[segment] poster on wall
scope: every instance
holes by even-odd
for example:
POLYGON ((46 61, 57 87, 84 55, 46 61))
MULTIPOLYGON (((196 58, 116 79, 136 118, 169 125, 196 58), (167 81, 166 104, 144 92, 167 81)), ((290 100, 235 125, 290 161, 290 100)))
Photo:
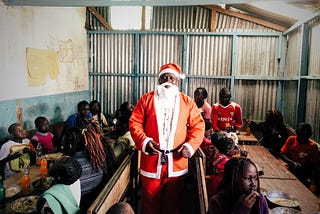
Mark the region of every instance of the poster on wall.
POLYGON ((35 87, 45 85, 48 78, 48 77, 52 80, 56 80, 60 72, 59 73, 58 56, 58 52, 53 50, 44 50, 31 48, 27 48, 27 57, 28 79, 28 86, 31 87, 35 87))

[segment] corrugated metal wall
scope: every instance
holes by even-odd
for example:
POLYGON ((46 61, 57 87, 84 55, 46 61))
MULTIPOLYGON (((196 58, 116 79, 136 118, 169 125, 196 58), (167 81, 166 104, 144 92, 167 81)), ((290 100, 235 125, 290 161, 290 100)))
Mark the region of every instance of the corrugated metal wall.
POLYGON ((310 23, 310 40, 309 59, 308 76, 311 78, 307 82, 307 94, 306 111, 306 115, 305 120, 311 124, 313 128, 314 134, 314 138, 320 143, 320 126, 319 122, 320 114, 320 84, 320 44, 319 40, 320 36, 320 17, 310 23))
MULTIPOLYGON (((154 7, 152 24, 150 32, 122 32, 100 31, 88 31, 90 66, 90 85, 92 93, 92 99, 97 99, 101 101, 105 113, 113 114, 123 101, 135 103, 141 95, 154 89, 157 83, 157 75, 160 65, 169 62, 175 62, 179 63, 188 77, 181 85, 184 92, 191 96, 196 87, 205 87, 208 91, 208 102, 212 104, 218 101, 218 93, 221 88, 227 86, 231 87, 233 99, 242 106, 244 118, 249 118, 253 120, 264 120, 266 111, 276 107, 282 110, 287 123, 294 128, 296 124, 297 104, 297 97, 299 85, 299 73, 301 54, 301 30, 288 34, 287 58, 281 33, 240 19, 220 14, 218 15, 217 32, 213 33, 209 32, 210 11, 201 7, 187 6, 185 7, 154 7), (282 65, 286 59, 286 69, 282 65)), ((319 24, 314 21, 311 31, 311 42, 316 48, 310 48, 310 52, 314 58, 310 58, 309 74, 319 75, 319 48, 316 44, 316 38, 319 38, 319 24)), ((318 81, 308 81, 308 96, 318 96, 318 81)), ((316 108, 309 108, 308 112, 318 112, 316 108)), ((88 29, 98 29, 93 26, 88 29)), ((318 97, 314 102, 320 102, 318 97)))

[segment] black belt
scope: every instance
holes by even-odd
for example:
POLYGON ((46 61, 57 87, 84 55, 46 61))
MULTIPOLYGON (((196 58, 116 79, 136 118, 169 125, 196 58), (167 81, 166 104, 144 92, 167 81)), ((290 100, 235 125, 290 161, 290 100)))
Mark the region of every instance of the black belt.
POLYGON ((161 153, 161 163, 162 165, 166 164, 166 160, 165 156, 169 154, 170 153, 174 152, 178 150, 178 148, 171 150, 163 150, 159 149, 159 150, 161 153))

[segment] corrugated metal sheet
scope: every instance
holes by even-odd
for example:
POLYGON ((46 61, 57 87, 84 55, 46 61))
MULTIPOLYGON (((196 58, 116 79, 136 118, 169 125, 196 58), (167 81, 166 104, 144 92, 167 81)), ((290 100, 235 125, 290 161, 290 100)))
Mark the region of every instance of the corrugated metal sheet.
POLYGON ((319 121, 320 115, 319 104, 320 106, 320 92, 319 94, 320 88, 320 81, 318 80, 310 80, 308 81, 307 94, 306 113, 306 119, 305 121, 312 125, 314 139, 318 142, 320 142, 320 135, 319 131, 320 127, 319 121))
POLYGON ((140 74, 151 74, 156 75, 158 72, 160 67, 164 64, 170 62, 175 62, 182 65, 182 51, 183 40, 183 36, 163 34, 165 35, 156 34, 158 35, 154 35, 150 34, 144 35, 142 33, 140 43, 140 74))
POLYGON ((249 32, 247 31, 254 32, 277 32, 274 30, 255 23, 251 22, 235 17, 226 15, 221 13, 217 13, 216 33, 217 32, 249 32))
MULTIPOLYGON (((158 7, 154 8, 152 30, 164 31, 168 33, 156 32, 126 32, 122 33, 102 32, 89 32, 90 80, 92 99, 100 100, 106 113, 114 113, 123 101, 135 102, 142 94, 155 89, 157 82, 157 75, 160 65, 169 62, 176 62, 182 66, 189 77, 180 85, 191 98, 196 87, 205 87, 208 92, 208 102, 212 104, 218 101, 218 94, 220 89, 226 86, 234 87, 232 93, 234 95, 232 99, 241 105, 243 110, 243 117, 255 120, 264 120, 266 111, 277 106, 280 99, 282 103, 284 117, 289 126, 296 127, 297 101, 301 53, 301 29, 288 34, 288 41, 285 72, 283 77, 280 64, 283 61, 279 39, 282 39, 276 34, 270 35, 273 30, 236 18, 218 14, 217 31, 224 32, 235 32, 228 34, 211 33, 199 34, 189 32, 204 32, 209 30, 209 10, 202 7, 158 7), (254 34, 244 35, 240 32, 255 32, 254 34)), ((320 128, 316 120, 319 116, 319 81, 312 80, 308 81, 306 119, 316 129, 320 128)), ((319 75, 319 45, 317 40, 319 36, 319 20, 311 22, 309 75, 319 75)), ((90 24, 95 23, 91 19, 90 24)), ((99 29, 94 27, 89 29, 99 29)))
POLYGON ((280 77, 283 75, 279 71, 278 53, 279 47, 279 37, 267 37, 245 36, 237 36, 238 43, 237 41, 236 58, 236 75, 255 75, 263 77, 280 77))
POLYGON ((264 120, 266 112, 270 109, 276 108, 277 102, 277 96, 279 96, 277 93, 278 85, 278 81, 246 80, 238 80, 235 84, 235 100, 242 106, 243 114, 243 118, 247 118, 259 120, 264 120))
POLYGON ((231 66, 232 44, 232 36, 205 36, 191 36, 189 39, 188 56, 190 57, 189 61, 190 65, 188 73, 190 75, 213 76, 231 76, 231 66))
POLYGON ((285 122, 292 127, 295 128, 297 124, 296 124, 297 104, 298 85, 298 81, 291 80, 289 81, 285 81, 284 84, 283 98, 282 100, 285 111, 283 111, 283 115, 285 119, 285 122))
POLYGON ((152 19, 151 30, 156 31, 165 31, 186 32, 205 32, 209 30, 210 11, 204 8, 199 7, 195 6, 174 6, 170 7, 153 7, 153 15, 152 19))
POLYGON ((312 22, 311 26, 310 45, 309 67, 308 74, 309 76, 313 75, 320 76, 320 44, 319 40, 320 36, 320 18, 318 18, 318 19, 312 22))
POLYGON ((287 53, 286 57, 286 61, 285 76, 290 77, 298 76, 299 74, 300 65, 301 51, 301 29, 298 29, 298 30, 288 35, 288 39, 287 37, 288 42, 287 53))
POLYGON ((311 27, 310 32, 309 62, 308 75, 311 76, 317 76, 318 80, 308 80, 307 85, 306 121, 312 125, 313 129, 313 133, 314 139, 320 142, 320 126, 319 122, 320 114, 320 92, 319 94, 320 88, 320 45, 319 41, 320 35, 320 18, 312 21, 310 27, 311 27))

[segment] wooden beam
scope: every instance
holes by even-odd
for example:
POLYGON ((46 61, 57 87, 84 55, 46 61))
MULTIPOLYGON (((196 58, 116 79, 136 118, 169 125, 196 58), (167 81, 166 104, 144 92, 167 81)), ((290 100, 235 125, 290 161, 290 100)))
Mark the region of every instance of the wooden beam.
POLYGON ((113 28, 111 26, 102 16, 94 7, 87 7, 88 9, 98 20, 107 30, 113 30, 113 28))
POLYGON ((211 11, 211 17, 210 28, 210 32, 215 32, 216 30, 217 14, 217 12, 215 8, 212 8, 211 11))
POLYGON ((218 6, 212 5, 204 5, 201 7, 204 7, 211 10, 215 10, 215 11, 220 13, 242 19, 270 28, 278 31, 283 32, 287 29, 285 26, 283 26, 267 21, 248 15, 233 11, 224 9, 218 6))
POLYGON ((145 27, 146 23, 146 6, 142 6, 142 10, 141 23, 141 30, 144 31, 145 31, 146 27, 145 29, 146 25, 145 27))

